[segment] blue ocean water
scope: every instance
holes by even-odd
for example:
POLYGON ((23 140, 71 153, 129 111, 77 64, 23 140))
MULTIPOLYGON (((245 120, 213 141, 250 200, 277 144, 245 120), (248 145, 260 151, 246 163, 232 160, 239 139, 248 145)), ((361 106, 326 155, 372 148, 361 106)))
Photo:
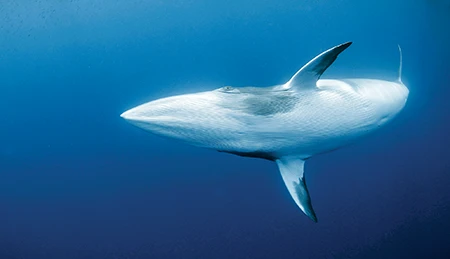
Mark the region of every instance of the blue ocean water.
POLYGON ((450 258, 450 161, 448 157, 450 142, 450 65, 450 2, 443 0, 392 1, 308 0, 229 0, 225 1, 187 0, 113 0, 31 1, 1 0, 0 5, 0 232, 0 258, 367 258, 450 258), (393 122, 372 135, 349 147, 310 159, 306 165, 309 190, 320 222, 314 224, 294 204, 282 181, 275 164, 267 161, 245 158, 189 146, 153 135, 132 126, 119 117, 122 112, 144 102, 170 95, 214 89, 225 85, 242 86, 269 86, 287 81, 303 64, 322 51, 346 41, 354 42, 324 74, 323 78, 368 77, 394 80, 397 76, 398 62, 397 43, 403 48, 403 80, 411 92, 405 108, 393 122))

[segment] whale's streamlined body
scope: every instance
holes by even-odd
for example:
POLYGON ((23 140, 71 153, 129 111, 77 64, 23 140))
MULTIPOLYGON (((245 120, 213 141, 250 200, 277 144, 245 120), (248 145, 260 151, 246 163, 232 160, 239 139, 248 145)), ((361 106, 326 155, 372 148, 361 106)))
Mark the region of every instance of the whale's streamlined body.
POLYGON ((322 74, 352 42, 348 42, 337 46, 322 53, 303 66, 287 83, 271 87, 244 87, 236 88, 227 86, 211 91, 169 97, 149 102, 126 111, 121 116, 133 124, 150 132, 183 141, 190 144, 242 156, 268 159, 276 162, 285 183, 294 201, 308 217, 317 223, 317 218, 312 206, 304 175, 304 161, 312 156, 340 148, 373 131, 392 119, 405 105, 409 92, 400 77, 396 82, 371 79, 319 79, 322 74))

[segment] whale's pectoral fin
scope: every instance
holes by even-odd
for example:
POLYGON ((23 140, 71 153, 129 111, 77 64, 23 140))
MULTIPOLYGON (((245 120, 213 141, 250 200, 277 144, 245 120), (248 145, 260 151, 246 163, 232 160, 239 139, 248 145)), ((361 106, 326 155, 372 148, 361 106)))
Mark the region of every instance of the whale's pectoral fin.
POLYGON ((352 42, 348 42, 334 47, 323 52, 314 58, 305 65, 298 71, 294 75, 285 85, 285 88, 304 89, 311 89, 316 88, 316 82, 324 72, 336 59, 338 55, 352 44, 352 42))
POLYGON ((311 219, 315 222, 317 222, 317 218, 312 206, 311 201, 308 190, 306 184, 304 173, 304 165, 305 161, 299 158, 293 157, 283 157, 276 160, 278 166, 282 177, 289 192, 296 203, 305 214, 311 219))

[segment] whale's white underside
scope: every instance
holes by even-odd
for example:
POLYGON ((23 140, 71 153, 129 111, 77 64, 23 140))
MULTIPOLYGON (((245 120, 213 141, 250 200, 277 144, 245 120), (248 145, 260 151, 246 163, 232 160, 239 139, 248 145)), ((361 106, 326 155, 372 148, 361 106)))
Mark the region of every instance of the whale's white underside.
POLYGON ((244 156, 262 158, 276 161, 284 181, 294 200, 304 213, 317 222, 317 218, 312 207, 303 172, 304 162, 309 157, 342 147, 375 130, 389 121, 404 107, 409 93, 407 87, 399 80, 394 82, 374 79, 319 79, 322 73, 331 65, 338 55, 352 43, 345 43, 323 52, 304 66, 285 84, 269 87, 244 87, 236 88, 227 86, 211 91, 168 97, 143 104, 125 112, 121 116, 137 126, 153 133, 180 140, 189 144, 244 156))

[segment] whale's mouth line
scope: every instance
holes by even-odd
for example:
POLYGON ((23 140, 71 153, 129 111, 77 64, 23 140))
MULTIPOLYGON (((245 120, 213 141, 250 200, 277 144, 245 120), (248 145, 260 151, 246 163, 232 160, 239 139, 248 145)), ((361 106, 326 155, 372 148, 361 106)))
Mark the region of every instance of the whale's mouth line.
POLYGON ((142 127, 153 125, 151 126, 169 127, 173 127, 180 126, 180 121, 175 118, 176 117, 164 115, 152 116, 142 116, 131 113, 127 112, 122 113, 120 116, 128 122, 132 124, 134 124, 138 126, 144 126, 142 127))

